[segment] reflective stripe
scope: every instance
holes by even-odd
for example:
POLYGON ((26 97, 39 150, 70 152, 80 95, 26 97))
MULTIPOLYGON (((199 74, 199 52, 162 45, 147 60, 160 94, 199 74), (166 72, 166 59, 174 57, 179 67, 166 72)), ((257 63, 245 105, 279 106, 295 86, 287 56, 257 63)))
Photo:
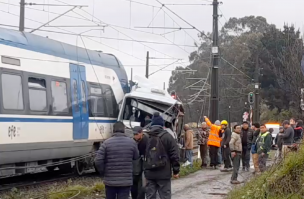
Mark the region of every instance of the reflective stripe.
POLYGON ((209 139, 208 140, 208 141, 212 141, 220 143, 220 141, 219 140, 209 139))
POLYGON ((218 138, 219 138, 219 136, 215 134, 211 133, 209 134, 212 135, 218 138))

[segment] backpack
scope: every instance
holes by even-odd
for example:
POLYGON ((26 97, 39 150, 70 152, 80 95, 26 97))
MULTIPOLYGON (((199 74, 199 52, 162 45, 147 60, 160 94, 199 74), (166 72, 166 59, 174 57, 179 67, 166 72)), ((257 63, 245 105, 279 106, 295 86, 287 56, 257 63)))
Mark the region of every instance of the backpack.
POLYGON ((146 156, 144 160, 144 169, 147 170, 151 170, 161 168, 166 166, 167 158, 167 153, 163 144, 161 140, 161 138, 166 132, 164 131, 156 135, 149 135, 149 136, 146 148, 146 156))

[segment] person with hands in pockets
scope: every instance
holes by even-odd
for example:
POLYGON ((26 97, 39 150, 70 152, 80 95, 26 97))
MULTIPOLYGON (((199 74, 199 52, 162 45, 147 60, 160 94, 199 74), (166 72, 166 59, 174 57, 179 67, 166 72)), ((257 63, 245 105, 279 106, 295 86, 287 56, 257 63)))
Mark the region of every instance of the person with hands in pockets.
POLYGON ((242 142, 240 134, 241 132, 241 126, 239 125, 235 125, 233 129, 234 129, 232 135, 231 134, 231 139, 229 143, 230 151, 231 149, 231 154, 233 165, 233 171, 231 179, 231 184, 239 184, 241 183, 237 180, 239 168, 240 168, 240 163, 242 152, 242 142))

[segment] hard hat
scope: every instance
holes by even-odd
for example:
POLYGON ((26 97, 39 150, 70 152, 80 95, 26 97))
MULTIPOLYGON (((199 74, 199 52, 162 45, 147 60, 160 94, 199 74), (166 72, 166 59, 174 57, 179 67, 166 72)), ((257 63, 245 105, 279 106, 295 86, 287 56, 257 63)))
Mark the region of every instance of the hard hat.
POLYGON ((221 123, 221 125, 228 125, 228 122, 225 120, 224 119, 221 123))

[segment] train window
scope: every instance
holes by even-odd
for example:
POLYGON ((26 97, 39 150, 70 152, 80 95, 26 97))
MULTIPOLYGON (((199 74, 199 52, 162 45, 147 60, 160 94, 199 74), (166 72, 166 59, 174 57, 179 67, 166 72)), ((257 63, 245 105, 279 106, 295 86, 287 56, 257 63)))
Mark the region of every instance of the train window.
POLYGON ((76 113, 77 112, 79 111, 78 100, 78 91, 77 82, 74 78, 73 81, 73 86, 72 84, 73 88, 73 105, 76 113))
POLYGON ((54 112, 68 112, 68 108, 67 93, 67 88, 66 83, 62 82, 54 81, 51 82, 52 100, 53 98, 52 104, 54 112))
POLYGON ((105 116, 104 101, 103 97, 99 96, 90 96, 90 109, 93 115, 94 116, 98 116, 100 117, 105 116))
POLYGON ((90 88, 90 96, 89 101, 90 111, 94 117, 102 117, 106 116, 105 107, 104 98, 102 95, 102 87, 97 85, 91 85, 90 88))
POLYGON ((104 93, 105 101, 107 109, 108 116, 112 117, 117 115, 115 115, 114 105, 113 107, 114 101, 112 100, 115 100, 111 87, 107 85, 103 85, 103 89, 104 93))
POLYGON ((35 111, 46 111, 47 109, 46 89, 46 82, 44 79, 38 78, 30 77, 28 78, 29 96, 30 110, 35 111))
POLYGON ((22 84, 22 80, 21 76, 17 75, 7 74, 2 74, 2 89, 3 101, 3 105, 4 109, 19 110, 23 110, 23 95, 22 84))
POLYGON ((85 83, 83 80, 82 82, 81 90, 82 104, 83 102, 82 107, 82 112, 85 113, 87 112, 86 105, 86 90, 85 86, 86 88, 85 83))

